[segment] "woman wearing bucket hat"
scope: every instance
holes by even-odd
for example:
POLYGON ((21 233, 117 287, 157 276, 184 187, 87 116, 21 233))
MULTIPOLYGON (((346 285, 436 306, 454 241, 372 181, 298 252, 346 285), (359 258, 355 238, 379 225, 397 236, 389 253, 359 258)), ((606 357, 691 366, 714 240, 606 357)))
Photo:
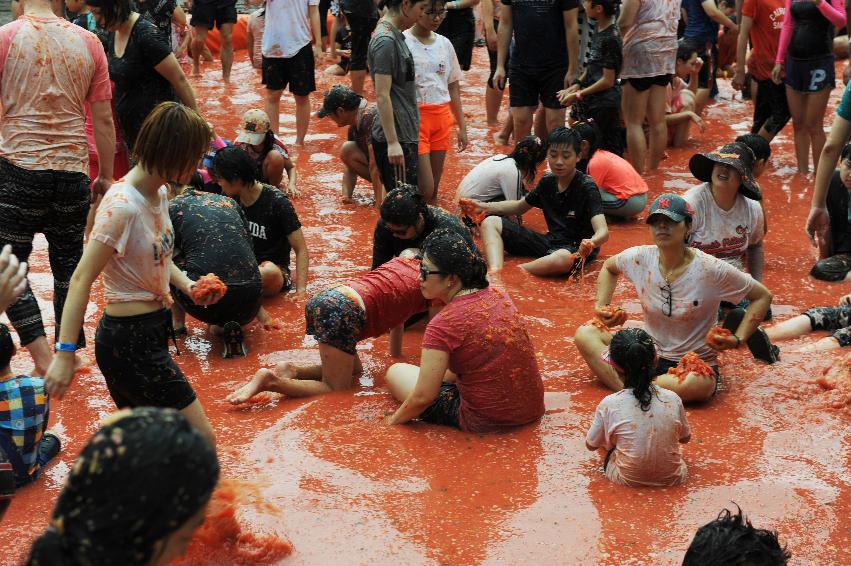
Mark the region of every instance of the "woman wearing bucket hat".
POLYGON ((762 197, 758 186, 752 176, 752 166, 755 159, 751 150, 744 143, 734 142, 708 153, 700 153, 693 156, 688 164, 692 174, 703 183, 687 191, 683 197, 694 210, 689 242, 691 246, 725 261, 741 270, 747 265, 748 270, 755 280, 761 281, 764 261, 762 243, 765 224, 763 209, 759 203, 762 197))
MULTIPOLYGON (((654 370, 656 386, 674 391, 685 401, 704 401, 714 396, 720 382, 717 366, 717 351, 736 348, 757 332, 753 346, 759 345, 767 359, 774 349, 763 332, 757 328, 771 302, 771 294, 763 285, 736 268, 687 244, 692 226, 694 210, 681 196, 664 193, 653 202, 647 219, 654 245, 632 247, 606 260, 598 276, 596 310, 598 317, 608 328, 625 322, 624 311, 608 309, 619 277, 623 274, 635 286, 644 317, 645 328, 656 341, 659 349, 659 359, 654 370), (731 335, 709 345, 706 336, 717 320, 717 311, 722 300, 737 303, 745 298, 749 300, 747 315, 731 335), (694 352, 716 372, 713 380, 691 372, 682 378, 669 373, 688 352, 694 352)), ((575 337, 576 346, 596 376, 612 390, 624 388, 623 380, 613 368, 600 357, 611 341, 613 334, 590 323, 578 328, 575 337)))
POLYGON ((298 196, 298 192, 296 187, 298 175, 287 148, 271 129, 269 117, 263 110, 253 109, 245 113, 234 145, 241 148, 257 162, 261 182, 284 189, 292 196, 298 196), (283 179, 286 171, 286 181, 283 179))

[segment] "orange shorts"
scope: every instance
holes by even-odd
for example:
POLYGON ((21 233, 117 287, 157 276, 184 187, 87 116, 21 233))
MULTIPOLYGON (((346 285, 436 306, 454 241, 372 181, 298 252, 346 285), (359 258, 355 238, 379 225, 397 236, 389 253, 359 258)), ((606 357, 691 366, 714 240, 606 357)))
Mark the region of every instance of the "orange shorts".
POLYGON ((449 103, 441 104, 419 105, 420 118, 418 155, 428 154, 432 151, 448 151, 452 127, 455 122, 449 103))

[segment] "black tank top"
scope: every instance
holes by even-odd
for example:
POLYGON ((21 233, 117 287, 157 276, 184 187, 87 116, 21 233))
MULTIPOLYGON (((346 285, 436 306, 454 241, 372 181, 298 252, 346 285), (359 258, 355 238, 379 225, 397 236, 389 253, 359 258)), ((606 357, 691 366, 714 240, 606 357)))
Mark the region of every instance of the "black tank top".
POLYGON ((791 15, 794 20, 794 29, 788 52, 792 59, 806 60, 829 56, 833 51, 832 47, 834 31, 833 25, 818 9, 810 0, 792 0, 791 7, 791 15))

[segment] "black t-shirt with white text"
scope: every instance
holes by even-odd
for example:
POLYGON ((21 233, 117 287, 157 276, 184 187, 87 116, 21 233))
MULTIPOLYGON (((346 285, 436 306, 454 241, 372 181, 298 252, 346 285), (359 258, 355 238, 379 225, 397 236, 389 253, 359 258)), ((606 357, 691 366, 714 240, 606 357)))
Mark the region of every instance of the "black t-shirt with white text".
POLYGON ((594 231, 590 220, 595 216, 603 214, 602 201, 598 188, 591 177, 577 170, 569 185, 563 192, 558 192, 558 178, 551 174, 545 175, 536 186, 525 198, 527 205, 542 209, 549 233, 548 237, 554 246, 568 246, 577 247, 582 239, 593 237, 594 231))
POLYGON ((254 251, 257 262, 271 261, 289 272, 291 246, 287 238, 293 233, 302 227, 296 212, 288 197, 278 189, 264 184, 259 198, 251 206, 243 207, 249 226, 249 230, 252 237, 254 251))

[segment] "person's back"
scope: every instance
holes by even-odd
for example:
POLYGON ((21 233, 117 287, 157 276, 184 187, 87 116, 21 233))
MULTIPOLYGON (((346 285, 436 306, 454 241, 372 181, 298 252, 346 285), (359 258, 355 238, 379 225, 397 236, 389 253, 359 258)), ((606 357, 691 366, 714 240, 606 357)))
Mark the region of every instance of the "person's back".
POLYGON ((648 193, 648 188, 647 184, 630 163, 621 157, 605 150, 597 150, 589 161, 587 173, 591 176, 599 189, 604 190, 620 199, 628 199, 633 196, 648 193))
POLYGON ((648 411, 643 411, 631 387, 606 396, 597 407, 593 423, 587 435, 587 444, 606 448, 612 451, 605 467, 606 476, 615 483, 631 486, 669 486, 683 483, 687 476, 687 467, 680 454, 679 443, 690 436, 690 431, 681 399, 674 392, 651 386, 652 400, 648 411))
POLYGON ((474 432, 487 432, 530 423, 544 414, 543 387, 533 346, 523 319, 510 297, 502 291, 489 287, 470 294, 456 297, 428 324, 423 339, 423 348, 440 350, 449 353, 449 369, 458 376, 457 385, 461 399, 458 415, 460 429, 474 432))
POLYGON ((508 200, 517 200, 523 196, 521 193, 523 186, 520 172, 514 159, 500 154, 483 161, 476 165, 463 179, 459 185, 458 192, 458 197, 490 202, 508 200))
POLYGON ((687 16, 687 21, 684 33, 684 37, 704 42, 713 44, 717 43, 720 26, 709 17, 703 7, 703 3, 708 0, 683 0, 682 7, 686 10, 687 16))
POLYGON ((103 48, 97 37, 80 27, 60 18, 45 18, 26 15, 0 29, 0 156, 16 166, 28 170, 49 170, 88 173, 88 153, 85 134, 85 101, 91 102, 111 99, 111 91, 103 48))

